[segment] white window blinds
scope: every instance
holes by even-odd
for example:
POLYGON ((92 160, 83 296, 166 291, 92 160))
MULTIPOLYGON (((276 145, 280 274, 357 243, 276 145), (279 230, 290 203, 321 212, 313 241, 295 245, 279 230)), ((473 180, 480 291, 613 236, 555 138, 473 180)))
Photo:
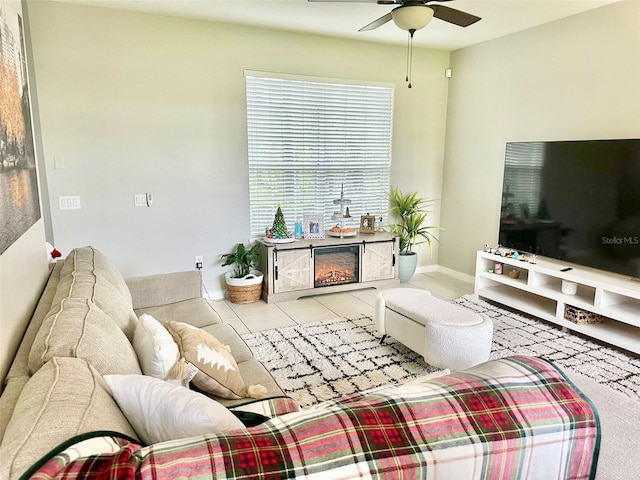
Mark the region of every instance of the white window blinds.
POLYGON ((295 221, 302 218, 303 214, 323 214, 326 230, 332 226, 331 214, 340 208, 333 205, 333 200, 339 198, 342 184, 345 197, 351 200, 350 210, 355 228, 359 225, 360 215, 369 214, 379 216, 387 210, 391 160, 393 105, 394 86, 375 84, 356 84, 345 81, 327 81, 302 77, 246 72, 247 114, 251 236, 264 235, 265 228, 271 227, 277 206, 281 205, 289 231, 293 230, 295 221))

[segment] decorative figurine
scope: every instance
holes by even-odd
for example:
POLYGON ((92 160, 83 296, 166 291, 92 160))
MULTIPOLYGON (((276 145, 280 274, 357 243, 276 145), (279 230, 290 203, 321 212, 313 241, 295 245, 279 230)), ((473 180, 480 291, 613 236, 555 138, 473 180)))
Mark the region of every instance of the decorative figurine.
POLYGON ((483 252, 488 253, 492 252, 491 251, 491 249, 488 243, 484 243, 483 250, 483 252))

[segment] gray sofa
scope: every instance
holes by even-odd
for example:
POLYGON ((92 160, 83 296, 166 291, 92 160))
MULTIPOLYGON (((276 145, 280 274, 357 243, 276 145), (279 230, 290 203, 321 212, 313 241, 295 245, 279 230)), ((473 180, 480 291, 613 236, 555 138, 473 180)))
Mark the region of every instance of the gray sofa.
MULTIPOLYGON (((136 433, 111 397, 101 377, 108 374, 140 374, 141 370, 131 342, 138 316, 146 312, 161 322, 181 321, 203 329, 228 346, 238 366, 240 374, 247 384, 259 384, 267 388, 266 399, 284 397, 284 393, 264 366, 254 358, 250 350, 232 326, 225 324, 201 294, 201 279, 199 270, 130 278, 125 280, 109 259, 91 246, 72 250, 65 260, 55 264, 5 381, 4 389, 0 401, 2 416, 0 423, 0 478, 16 478, 33 463, 63 441, 76 435, 98 430, 115 431, 136 439, 136 433)), ((258 401, 250 398, 230 399, 214 398, 227 407, 236 408, 258 401)))
MULTIPOLYGON (((74 249, 64 261, 55 265, 8 375, 0 403, 2 415, 0 453, 0 480, 23 478, 70 480, 93 478, 143 478, 165 480, 190 477, 241 480, 249 478, 333 478, 338 479, 431 478, 437 480, 480 478, 562 479, 595 478, 600 432, 596 410, 550 362, 532 357, 513 357, 493 360, 464 371, 361 392, 301 410, 284 393, 231 327, 225 324, 201 296, 199 272, 183 272, 124 280, 109 260, 92 247, 74 249), (118 392, 110 382, 117 376, 168 386, 169 382, 139 374, 141 369, 130 338, 144 322, 142 314, 147 313, 161 321, 181 321, 206 330, 228 346, 246 383, 260 384, 266 388, 265 400, 217 398, 226 408, 181 386, 174 386, 181 393, 216 405, 216 415, 235 417, 231 412, 261 413, 270 419, 247 428, 241 425, 215 431, 207 421, 202 432, 145 442, 142 429, 133 427, 138 418, 119 406, 118 392)), ((151 401, 139 417, 163 403, 174 405, 172 396, 151 396, 151 401)), ((165 410, 152 424, 163 424, 165 410)), ((135 391, 131 396, 137 401, 143 397, 135 391)), ((206 408, 188 408, 189 414, 206 408)), ((184 417, 175 422, 182 426, 184 417)))

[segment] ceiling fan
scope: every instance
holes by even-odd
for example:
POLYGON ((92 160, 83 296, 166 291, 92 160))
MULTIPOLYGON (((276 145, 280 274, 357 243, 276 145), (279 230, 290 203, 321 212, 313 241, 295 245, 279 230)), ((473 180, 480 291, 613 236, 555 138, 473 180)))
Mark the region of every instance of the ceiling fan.
POLYGON ((414 32, 423 28, 435 17, 449 23, 463 27, 469 26, 479 21, 480 17, 442 5, 435 5, 435 3, 443 3, 453 0, 307 0, 311 2, 344 2, 375 3, 383 5, 399 5, 390 12, 358 30, 361 32, 375 29, 392 20, 400 28, 409 32, 407 59, 407 73, 406 80, 410 89, 411 87, 412 44, 414 32))
POLYGON ((399 5, 390 12, 360 29, 359 31, 366 31, 375 29, 383 25, 392 20, 399 28, 412 32, 423 28, 430 22, 433 17, 462 27, 466 27, 480 20, 481 18, 465 12, 442 5, 435 5, 435 3, 443 3, 453 0, 307 0, 310 2, 320 2, 324 1, 341 2, 375 3, 383 5, 399 5))

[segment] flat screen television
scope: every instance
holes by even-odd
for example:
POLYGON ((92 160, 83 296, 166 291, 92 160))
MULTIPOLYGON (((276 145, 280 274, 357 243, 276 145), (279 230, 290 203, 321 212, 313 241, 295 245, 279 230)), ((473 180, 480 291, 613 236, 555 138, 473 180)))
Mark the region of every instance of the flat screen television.
POLYGON ((640 279, 640 138, 615 140, 561 141, 545 142, 508 142, 506 146, 499 239, 501 245, 523 252, 529 252, 640 279))

